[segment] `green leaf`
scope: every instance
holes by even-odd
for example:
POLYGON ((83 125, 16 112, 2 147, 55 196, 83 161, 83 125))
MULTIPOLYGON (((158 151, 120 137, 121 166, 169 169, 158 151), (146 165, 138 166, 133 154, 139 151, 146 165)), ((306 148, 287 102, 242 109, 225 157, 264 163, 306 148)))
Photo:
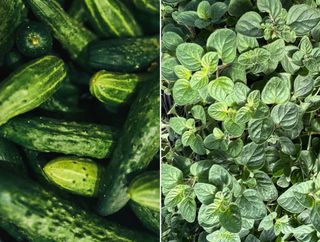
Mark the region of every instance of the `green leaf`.
POLYGON ((243 192, 243 193, 241 197, 236 200, 236 203, 239 207, 241 211, 241 215, 246 218, 253 219, 261 219, 266 216, 267 212, 266 208, 263 202, 256 191, 252 189, 248 189, 243 192))
POLYGON ((249 12, 247 12, 241 16, 236 25, 236 32, 237 32, 243 35, 253 37, 259 38, 263 37, 263 31, 261 27, 262 19, 262 18, 258 13, 251 11, 249 12))
POLYGON ((312 91, 314 87, 314 84, 313 77, 309 75, 308 76, 304 76, 298 75, 294 81, 294 95, 297 97, 305 97, 309 95, 312 91))
POLYGON ((165 189, 170 189, 181 183, 183 179, 183 175, 182 171, 175 167, 171 165, 166 164, 162 164, 161 167, 161 179, 162 187, 167 188, 165 189))
POLYGON ((217 23, 220 22, 222 17, 224 16, 228 9, 228 6, 223 2, 216 2, 211 5, 211 15, 212 21, 213 23, 217 23))
POLYGON ((215 194, 217 192, 217 188, 213 185, 204 183, 197 182, 194 187, 194 191, 199 201, 204 204, 208 205, 212 203, 213 203, 215 194))
POLYGON ((166 196, 164 201, 164 205, 168 207, 174 207, 178 205, 185 197, 185 191, 190 188, 188 185, 178 185, 171 189, 170 190, 166 196))
POLYGON ((202 71, 196 71, 192 76, 190 82, 191 87, 196 90, 199 90, 207 85, 209 81, 209 79, 206 72, 202 71))
POLYGON ((189 80, 192 74, 192 72, 188 69, 182 65, 176 65, 174 68, 174 72, 177 77, 181 79, 189 80))
POLYGON ((300 4, 298 5, 294 5, 289 9, 287 17, 287 23, 291 28, 291 29, 295 31, 297 35, 301 36, 303 35, 307 35, 318 23, 320 19, 320 15, 318 10, 306 4, 300 4))
POLYGON ((234 85, 234 90, 232 94, 233 95, 233 99, 237 104, 241 105, 245 104, 247 96, 250 90, 244 83, 240 82, 236 82, 234 85))
POLYGON ((184 146, 190 146, 194 141, 195 143, 196 135, 195 137, 194 131, 190 130, 187 131, 186 131, 182 134, 181 138, 181 141, 183 145, 184 146))
POLYGON ((262 101, 266 104, 280 104, 285 102, 289 100, 290 96, 290 90, 286 83, 281 78, 277 77, 273 77, 268 81, 263 90, 261 96, 262 101))
POLYGON ((228 115, 228 107, 225 103, 221 102, 217 102, 209 106, 208 111, 209 116, 214 119, 220 121, 222 121, 226 119, 228 115))
POLYGON ((257 169, 261 168, 264 164, 265 157, 265 153, 264 146, 253 143, 248 143, 250 144, 245 145, 241 154, 238 160, 238 161, 240 164, 245 165, 250 169, 257 169))
POLYGON ((273 201, 277 199, 278 197, 278 192, 270 177, 265 173, 262 171, 255 171, 254 173, 254 177, 256 180, 256 189, 261 196, 264 201, 273 201))
POLYGON ((172 117, 174 118, 170 118, 169 122, 170 128, 172 128, 174 132, 175 132, 180 135, 182 135, 183 132, 186 128, 186 119, 182 117, 172 117))
POLYGON ((298 121, 299 114, 299 110, 297 105, 291 102, 288 102, 284 104, 279 104, 274 107, 271 112, 271 117, 276 125, 282 128, 282 129, 289 130, 293 128, 297 125, 298 121))
POLYGON ((205 126, 206 122, 206 116, 205 111, 203 107, 204 106, 198 105, 192 107, 191 112, 192 114, 195 119, 201 120, 201 121, 205 126))
POLYGON ((217 53, 212 51, 209 51, 211 52, 208 52, 202 57, 201 62, 202 66, 204 71, 208 72, 209 74, 214 73, 217 69, 218 64, 219 60, 219 57, 217 53))
POLYGON ((240 137, 243 133, 245 129, 245 124, 243 123, 237 123, 234 119, 230 118, 228 118, 223 122, 223 126, 228 133, 232 136, 235 137, 240 137))
POLYGON ((269 230, 273 228, 275 218, 277 217, 277 213, 275 212, 271 212, 268 216, 264 217, 261 221, 258 228, 259 231, 264 230, 269 230))
POLYGON ((252 116, 251 109, 249 107, 243 106, 245 107, 242 107, 238 110, 237 110, 235 118, 235 122, 238 123, 246 123, 250 120, 252 116))
POLYGON ((192 71, 196 71, 200 69, 201 67, 201 59, 204 53, 204 52, 203 48, 199 45, 194 43, 181 43, 176 49, 176 56, 180 63, 187 68, 192 71))
POLYGON ((233 91, 234 85, 233 81, 230 78, 223 76, 220 77, 210 82, 208 86, 208 91, 211 97, 218 101, 223 101, 226 99, 227 95, 231 93, 233 91))
POLYGON ((201 136, 197 134, 195 138, 196 139, 194 139, 190 142, 190 146, 193 151, 194 152, 199 155, 204 155, 206 154, 206 150, 204 146, 203 140, 201 136))
POLYGON ((318 232, 320 231, 320 201, 316 201, 311 211, 310 215, 310 219, 313 225, 318 232))
POLYGON ((197 8, 197 13, 199 17, 200 18, 206 20, 208 20, 211 16, 211 7, 210 3, 206 1, 201 1, 203 2, 200 2, 197 8))
POLYGON ((238 61, 241 65, 245 66, 245 68, 250 70, 251 72, 255 74, 263 72, 267 69, 268 65, 268 63, 271 57, 271 53, 267 50, 262 48, 255 48, 257 49, 250 50, 241 54, 238 59, 238 61))
POLYGON ((210 242, 241 242, 240 236, 236 233, 232 233, 223 229, 219 229, 221 230, 217 230, 207 236, 206 239, 210 242))
POLYGON ((176 58, 172 57, 168 57, 170 58, 164 58, 162 61, 162 65, 161 72, 162 76, 165 80, 172 81, 176 81, 177 77, 174 72, 174 67, 179 64, 176 58))
POLYGON ((197 12, 195 11, 177 11, 172 13, 172 17, 178 24, 188 26, 195 26, 195 22, 198 18, 197 12))
POLYGON ((234 16, 239 17, 247 12, 252 9, 253 6, 250 0, 231 0, 229 4, 228 11, 231 16, 234 16))
POLYGON ((247 105, 252 108, 258 108, 260 104, 260 92, 259 90, 255 90, 251 92, 250 92, 247 98, 247 105))
POLYGON ((219 57, 223 62, 225 64, 227 64, 233 62, 236 57, 236 36, 235 32, 229 29, 219 29, 217 30, 211 34, 207 40, 207 48, 210 50, 216 51, 218 53, 219 57))
POLYGON ((185 197, 179 205, 179 207, 178 211, 179 211, 181 215, 187 222, 192 223, 195 221, 196 215, 196 209, 197 209, 195 200, 193 197, 187 196, 189 197, 185 197))
POLYGON ((205 229, 220 225, 219 224, 219 219, 218 212, 216 206, 212 203, 213 204, 206 205, 202 204, 199 210, 198 215, 198 220, 199 224, 205 229))
POLYGON ((172 90, 173 94, 173 97, 176 103, 176 104, 181 105, 192 104, 197 97, 198 96, 198 92, 196 90, 192 89, 191 85, 189 81, 182 79, 180 79, 176 81, 172 90))
POLYGON ((313 47, 311 42, 308 36, 303 36, 301 39, 299 46, 299 47, 301 51, 304 55, 311 55, 312 53, 313 47))
POLYGON ((178 34, 177 33, 168 31, 168 32, 163 33, 162 38, 162 44, 164 48, 170 51, 174 52, 176 50, 177 46, 183 43, 184 41, 182 37, 178 34))
POLYGON ((256 38, 243 35, 239 33, 237 35, 237 47, 239 52, 241 53, 247 51, 251 49, 254 49, 259 46, 258 42, 256 38))
POLYGON ((251 140, 257 144, 261 144, 268 140, 269 136, 270 137, 274 130, 274 124, 271 118, 267 117, 268 118, 260 119, 252 119, 248 124, 248 132, 251 140))
POLYGON ((219 220, 222 226, 228 231, 232 233, 238 233, 241 229, 241 215, 239 207, 235 204, 230 204, 230 205, 226 210, 221 212, 219 215, 219 220))
POLYGON ((296 148, 293 142, 287 137, 279 137, 279 142, 281 147, 281 151, 285 154, 290 155, 295 155, 296 153, 296 148))
POLYGON ((280 0, 257 0, 257 6, 260 11, 261 12, 265 12, 269 14, 274 18, 280 15, 282 9, 282 5, 280 0))
POLYGON ((243 141, 240 139, 235 139, 237 140, 233 140, 229 143, 228 148, 228 153, 231 157, 235 158, 239 156, 243 148, 243 141))
POLYGON ((227 170, 221 166, 219 165, 213 164, 209 171, 209 181, 215 186, 219 188, 223 187, 224 186, 229 186, 232 182, 231 176, 227 170))

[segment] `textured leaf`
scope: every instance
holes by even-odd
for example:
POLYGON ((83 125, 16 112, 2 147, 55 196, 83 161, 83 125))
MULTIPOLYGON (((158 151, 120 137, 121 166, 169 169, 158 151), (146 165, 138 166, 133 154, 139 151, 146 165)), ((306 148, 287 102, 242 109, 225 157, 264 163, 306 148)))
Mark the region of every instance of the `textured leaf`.
POLYGON ((245 165, 250 169, 258 169, 262 167, 264 163, 265 157, 265 153, 263 145, 258 145, 254 143, 248 143, 250 144, 245 145, 241 154, 238 161, 240 164, 245 165))
POLYGON ((209 204, 213 203, 214 198, 216 191, 217 193, 217 189, 214 185, 198 182, 200 183, 196 183, 194 187, 194 191, 199 201, 203 204, 209 205, 209 204))
POLYGON ((182 135, 183 132, 186 128, 186 119, 182 117, 174 117, 172 118, 171 118, 169 122, 170 128, 172 128, 174 132, 175 132, 180 135, 182 135))
POLYGON ((251 49, 254 49, 259 46, 258 42, 256 38, 243 35, 238 33, 237 36, 237 46, 239 53, 247 51, 251 49))
POLYGON ((207 85, 209 81, 209 79, 206 72, 202 71, 196 71, 192 76, 190 82, 191 87, 196 90, 199 90, 207 85))
POLYGON ((238 234, 229 232, 222 229, 220 229, 210 234, 206 237, 209 242, 218 242, 216 241, 223 242, 241 242, 240 237, 238 234))
POLYGON ((258 9, 262 12, 266 12, 270 14, 273 18, 277 17, 281 12, 282 8, 282 5, 280 0, 257 0, 257 5, 258 9))
POLYGON ((226 99, 227 95, 231 93, 233 91, 234 85, 233 81, 229 78, 224 76, 222 76, 210 82, 208 86, 208 91, 211 97, 218 101, 223 101, 226 99))
POLYGON ((183 174, 182 171, 175 167, 171 165, 166 164, 162 164, 161 167, 161 178, 162 186, 167 189, 170 189, 181 183, 183 178, 183 174))
POLYGON ((230 206, 224 211, 219 214, 219 220, 222 226, 228 231, 232 233, 238 233, 241 229, 241 215, 240 210, 238 206, 234 204, 230 204, 230 206))
POLYGON ((229 4, 228 11, 230 15, 238 17, 245 13, 246 12, 252 9, 253 6, 250 0, 231 0, 229 4))
POLYGON ((254 119, 249 122, 248 127, 248 132, 251 140, 256 143, 259 144, 264 143, 270 137, 274 130, 274 124, 271 118, 265 118, 263 119, 254 119))
POLYGON ((262 219, 265 215, 266 217, 267 212, 266 208, 263 202, 256 191, 252 189, 248 189, 243 192, 243 193, 241 197, 237 199, 236 204, 240 207, 241 213, 242 216, 246 218, 255 219, 262 219))
POLYGON ((189 80, 192 74, 191 71, 182 65, 176 65, 174 68, 174 72, 178 78, 182 79, 189 80))
POLYGON ((209 106, 208 111, 209 116, 216 120, 221 121, 225 120, 227 118, 228 112, 228 107, 225 103, 221 102, 217 102, 209 106))
POLYGON ((178 105, 184 105, 193 103, 196 98, 197 98, 198 94, 196 90, 192 89, 191 85, 189 81, 182 79, 180 79, 175 82, 172 92, 173 90, 173 97, 175 101, 178 105))
POLYGON ((254 173, 254 177, 256 180, 256 189, 261 196, 264 201, 271 201, 276 200, 278 196, 278 192, 270 177, 265 173, 261 171, 257 171, 254 173))
POLYGON ((314 87, 313 77, 311 76, 304 76, 298 75, 295 80, 294 83, 294 95, 297 97, 305 97, 311 93, 314 87))
POLYGON ((243 123, 238 123, 234 120, 232 118, 228 118, 223 122, 223 126, 228 133, 232 136, 235 137, 240 137, 243 133, 245 129, 245 124, 243 123))
POLYGON ((241 34, 247 36, 261 38, 259 37, 263 37, 263 32, 261 26, 262 20, 261 16, 258 13, 251 11, 250 12, 246 12, 245 14, 241 16, 236 25, 236 31, 241 34))
POLYGON ((181 43, 176 49, 176 54, 177 58, 181 64, 190 70, 195 71, 200 69, 201 67, 201 59, 204 53, 204 52, 203 48, 199 45, 194 43, 181 43))
POLYGON ((188 188, 189 190, 189 186, 185 185, 178 185, 171 189, 170 190, 166 196, 164 201, 164 205, 170 207, 174 207, 178 205, 185 197, 185 192, 188 188))
POLYGON ((202 120, 200 121, 204 124, 206 124, 206 116, 205 111, 203 107, 204 106, 198 105, 192 107, 191 112, 194 118, 197 119, 202 120))
POLYGON ((179 206, 179 209, 178 209, 180 213, 185 220, 190 223, 194 222, 196 217, 196 203, 194 198, 192 197, 187 197, 183 199, 179 206))
POLYGON ((266 104, 280 104, 285 102, 289 100, 290 96, 290 90, 286 83, 281 79, 278 77, 273 77, 268 81, 263 90, 261 96, 262 101, 266 104))
POLYGON ((169 32, 165 32, 162 37, 162 43, 163 47, 170 51, 175 51, 178 45, 182 44, 184 42, 181 36, 178 34, 177 33, 168 31, 169 32))
POLYGON ((288 130, 293 128, 297 125, 299 113, 299 110, 296 104, 289 102, 288 102, 284 104, 279 104, 274 107, 271 112, 271 117, 276 125, 288 130))
POLYGON ((218 65, 219 57, 217 53, 212 51, 210 52, 208 52, 202 57, 201 62, 203 69, 209 73, 212 73, 216 71, 218 65))
POLYGON ((209 180, 213 185, 217 187, 228 186, 230 185, 232 181, 229 173, 226 169, 219 165, 212 165, 212 166, 209 171, 209 180))

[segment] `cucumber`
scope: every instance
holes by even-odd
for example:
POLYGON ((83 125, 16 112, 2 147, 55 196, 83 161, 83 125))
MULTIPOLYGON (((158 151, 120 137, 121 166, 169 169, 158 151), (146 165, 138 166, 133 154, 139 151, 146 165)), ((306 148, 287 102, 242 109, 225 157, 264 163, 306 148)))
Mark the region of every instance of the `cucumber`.
POLYGON ((30 22, 25 22, 20 25, 17 30, 16 35, 16 45, 19 51, 26 56, 31 57, 38 57, 50 53, 52 48, 52 38, 51 33, 47 26, 37 22, 32 21, 30 22))
POLYGON ((95 195, 98 187, 100 175, 99 166, 95 162, 91 160, 86 158, 70 157, 59 157, 52 160, 46 164, 43 170, 46 175, 50 181, 59 187, 66 190, 70 192, 78 195, 91 197, 95 195))
POLYGON ((159 92, 159 80, 155 78, 150 81, 145 83, 138 94, 130 109, 128 116, 121 133, 120 138, 116 146, 111 160, 102 176, 100 188, 99 199, 97 206, 97 211, 102 215, 107 215, 112 214, 119 210, 128 202, 129 198, 127 194, 128 190, 128 183, 129 177, 148 166, 150 162, 159 149, 160 137, 160 112, 159 107, 160 103, 159 92))
POLYGON ((92 95, 105 104, 108 110, 113 111, 118 109, 119 107, 128 103, 135 91, 139 83, 143 82, 150 78, 147 74, 121 73, 111 72, 102 70, 98 72, 91 78, 90 83, 90 91, 92 95))
POLYGON ((152 231, 157 234, 159 234, 160 228, 160 212, 158 212, 149 208, 142 206, 139 204, 132 201, 130 201, 129 204, 132 210, 137 217, 142 223, 146 228, 152 231))
POLYGON ((15 144, 14 144, 8 140, 1 138, 0 139, 0 165, 1 167, 5 167, 13 171, 14 171, 18 172, 22 174, 26 174, 27 172, 26 167, 24 163, 21 155, 15 144))
POLYGON ((32 176, 36 178, 36 180, 40 182, 42 184, 47 184, 48 182, 47 176, 45 174, 43 170, 43 168, 47 162, 47 161, 43 156, 44 153, 40 153, 36 151, 25 148, 23 148, 23 154, 25 155, 26 159, 27 160, 25 160, 28 167, 32 176))
POLYGON ((0 84, 0 125, 4 124, 12 118, 18 115, 29 111, 37 107, 51 96, 57 89, 66 76, 66 72, 64 62, 60 59, 54 56, 46 56, 31 62, 20 68, 13 73, 0 84))
POLYGON ((12 38, 15 31, 17 27, 22 21, 26 16, 26 10, 25 5, 24 5, 22 0, 0 0, 0 14, 1 18, 0 25, 0 56, 4 54, 10 50, 10 46, 12 46, 12 38))
POLYGON ((154 61, 158 59, 159 55, 159 38, 156 36, 152 37, 112 39, 103 41, 96 42, 89 45, 86 55, 86 62, 88 66, 95 70, 105 70, 126 73, 139 71, 144 70, 154 61))
POLYGON ((71 5, 69 9, 68 8, 68 13, 71 18, 82 24, 84 24, 87 20, 87 13, 84 4, 83 0, 73 0, 71 5))
POLYGON ((134 5, 139 9, 145 12, 150 13, 159 13, 160 11, 160 1, 156 0, 133 0, 134 5))
POLYGON ((30 8, 34 14, 40 21, 49 26, 54 36, 68 52, 73 59, 81 61, 80 54, 84 49, 91 41, 95 39, 94 33, 92 33, 75 20, 70 17, 59 4, 56 0, 26 0, 30 8))
POLYGON ((91 24, 100 34, 106 37, 131 37, 143 35, 140 27, 134 18, 134 17, 126 5, 119 0, 84 0, 85 6, 87 10, 91 24))
MULTIPOLYGON (((114 242, 127 242, 131 241, 139 242, 146 241, 154 242, 158 240, 148 234, 130 230, 109 222, 98 216, 88 211, 83 210, 76 205, 67 200, 62 199, 28 179, 23 179, 8 173, 4 171, 0 171, 0 227, 7 230, 14 224, 17 229, 27 240, 35 242, 88 242, 86 241, 95 242, 107 241, 114 242)), ((11 233, 14 237, 17 234, 11 233)))
POLYGON ((43 152, 55 152, 65 154, 70 154, 80 156, 85 156, 95 158, 105 158, 110 152, 114 142, 115 130, 109 126, 94 124, 81 123, 65 121, 42 117, 17 117, 1 127, 0 128, 0 136, 8 139, 26 148, 43 152))
POLYGON ((159 171, 148 171, 141 174, 140 174, 132 180, 129 186, 128 193, 131 200, 140 205, 148 208, 155 211, 160 212, 160 178, 159 171))
POLYGON ((16 69, 21 66, 24 62, 24 58, 18 51, 12 50, 4 55, 4 67, 9 70, 11 71, 16 69))

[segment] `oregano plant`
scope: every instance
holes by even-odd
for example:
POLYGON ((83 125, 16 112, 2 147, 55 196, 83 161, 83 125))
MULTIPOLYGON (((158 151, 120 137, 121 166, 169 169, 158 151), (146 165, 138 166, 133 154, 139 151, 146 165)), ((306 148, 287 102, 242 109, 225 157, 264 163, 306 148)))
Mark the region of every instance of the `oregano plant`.
POLYGON ((162 175, 162 241, 235 242, 282 242, 286 241, 315 242, 320 240, 320 53, 320 0, 227 0, 223 1, 209 0, 162 0, 162 175))

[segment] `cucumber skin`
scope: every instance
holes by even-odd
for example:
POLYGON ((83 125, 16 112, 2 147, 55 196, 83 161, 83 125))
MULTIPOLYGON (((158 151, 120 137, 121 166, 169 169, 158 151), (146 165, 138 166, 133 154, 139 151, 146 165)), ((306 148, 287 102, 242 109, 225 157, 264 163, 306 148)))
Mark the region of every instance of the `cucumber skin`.
POLYGON ((159 234, 160 230, 160 212, 155 211, 146 207, 140 205, 140 204, 133 202, 135 201, 130 201, 129 204, 131 208, 134 213, 146 228, 157 234, 159 234))
POLYGON ((7 121, 16 116, 29 111, 37 107, 49 98, 58 88, 66 76, 66 72, 64 62, 56 56, 46 56, 28 63, 14 72, 0 84, 0 125, 5 124, 7 121))
POLYGON ((88 44, 90 42, 95 39, 94 33, 92 33, 75 20, 71 18, 55 0, 26 0, 32 11, 36 17, 50 28, 54 36, 62 45, 69 53, 72 58, 81 62, 80 57, 81 53, 88 44))
MULTIPOLYGON (((98 242, 102 241, 119 242, 128 242, 132 241, 139 242, 147 241, 154 242, 158 239, 145 233, 130 230, 109 222, 98 216, 88 211, 85 211, 69 201, 62 199, 30 180, 20 178, 12 175, 4 171, 0 171, 0 227, 11 230, 10 228, 13 224, 23 236, 30 241, 37 242, 98 242)), ((14 232, 12 235, 17 236, 14 232)))
POLYGON ((86 54, 86 62, 88 66, 94 70, 103 70, 126 73, 135 72, 141 71, 148 68, 151 63, 159 58, 159 38, 156 36, 152 37, 136 38, 109 39, 109 40, 95 42, 89 45, 86 54))
POLYGON ((118 0, 84 0, 85 6, 91 23, 93 27, 95 27, 98 32, 105 37, 131 37, 138 36, 142 35, 142 31, 140 27, 136 21, 133 15, 130 11, 125 4, 118 0))
POLYGON ((26 148, 43 152, 54 152, 96 158, 104 158, 109 154, 114 142, 115 130, 107 126, 95 124, 77 123, 76 122, 64 121, 42 117, 19 117, 12 120, 0 128, 0 136, 8 139, 26 148))
POLYGON ((159 149, 160 137, 160 113, 159 106, 160 102, 159 93, 159 79, 155 78, 143 85, 140 90, 137 97, 132 105, 125 123, 114 151, 110 162, 107 166, 105 171, 102 175, 100 188, 99 199, 97 206, 97 211, 102 215, 109 215, 114 213, 121 209, 128 201, 128 182, 129 176, 147 167, 150 162, 159 149))
POLYGON ((134 5, 139 9, 145 12, 155 14, 155 13, 159 13, 160 9, 160 5, 158 0, 133 0, 134 5))
POLYGON ((1 138, 0 139, 0 167, 4 167, 11 170, 12 171, 17 172, 23 174, 27 174, 27 170, 25 164, 19 151, 15 145, 11 142, 5 139, 1 138))
POLYGON ((85 9, 83 0, 73 0, 71 5, 69 9, 68 8, 68 13, 71 18, 75 20, 81 24, 84 24, 87 20, 87 14, 86 9, 85 9))

